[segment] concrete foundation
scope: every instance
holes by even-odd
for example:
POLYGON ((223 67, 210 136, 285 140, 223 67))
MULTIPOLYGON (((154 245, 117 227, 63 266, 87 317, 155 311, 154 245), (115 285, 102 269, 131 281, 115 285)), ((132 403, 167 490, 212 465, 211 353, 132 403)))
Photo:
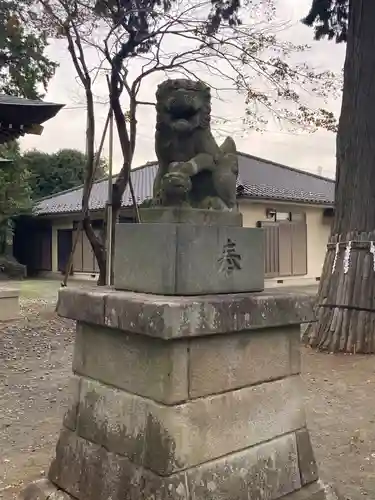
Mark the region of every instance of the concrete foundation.
POLYGON ((60 315, 77 320, 77 334, 74 353, 71 404, 64 418, 63 426, 47 479, 29 485, 23 493, 24 500, 109 500, 279 500, 326 500, 326 494, 320 482, 303 410, 303 389, 300 379, 299 329, 301 322, 312 321, 312 298, 283 292, 171 298, 126 292, 82 289, 61 289, 57 309, 60 315))
POLYGON ((13 289, 0 289, 0 321, 10 321, 18 318, 20 314, 19 299, 19 290, 13 289))

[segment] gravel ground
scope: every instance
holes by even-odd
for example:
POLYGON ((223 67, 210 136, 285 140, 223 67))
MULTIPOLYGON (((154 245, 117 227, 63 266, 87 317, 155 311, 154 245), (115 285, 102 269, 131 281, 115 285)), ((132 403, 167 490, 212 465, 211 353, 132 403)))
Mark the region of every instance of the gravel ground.
POLYGON ((42 476, 47 468, 53 453, 60 427, 62 416, 68 397, 65 389, 71 372, 71 361, 73 342, 74 322, 57 318, 54 312, 55 296, 52 292, 48 298, 33 298, 33 292, 21 300, 21 309, 22 317, 16 322, 0 324, 0 499, 11 499, 20 488, 22 482, 42 476))
MULTIPOLYGON (((67 398, 66 387, 70 376, 74 326, 73 322, 60 319, 53 313, 57 287, 53 290, 46 286, 42 298, 31 290, 26 288, 22 302, 22 318, 16 322, 0 325, 0 499, 10 500, 15 498, 22 485, 45 474, 53 455, 67 398)), ((303 375, 307 390, 306 403, 309 425, 322 479, 336 484, 343 495, 351 500, 375 499, 375 366, 373 357, 349 356, 334 356, 317 353, 302 347, 303 375)))

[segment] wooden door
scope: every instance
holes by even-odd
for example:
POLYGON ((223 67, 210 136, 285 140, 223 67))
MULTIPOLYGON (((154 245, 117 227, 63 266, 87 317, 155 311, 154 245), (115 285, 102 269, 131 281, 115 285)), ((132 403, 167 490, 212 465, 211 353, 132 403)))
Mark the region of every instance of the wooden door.
POLYGON ((279 276, 292 276, 292 237, 291 224, 289 221, 279 222, 279 276))
POLYGON ((61 272, 65 272, 68 261, 72 248, 72 229, 60 229, 57 234, 58 238, 57 237, 58 251, 58 270, 61 272))
POLYGON ((262 226, 264 233, 264 241, 265 263, 265 277, 274 277, 279 276, 279 224, 275 222, 262 222, 261 226, 262 226))
POLYGON ((291 222, 292 238, 292 272, 293 276, 299 276, 307 274, 307 227, 305 221, 291 222))

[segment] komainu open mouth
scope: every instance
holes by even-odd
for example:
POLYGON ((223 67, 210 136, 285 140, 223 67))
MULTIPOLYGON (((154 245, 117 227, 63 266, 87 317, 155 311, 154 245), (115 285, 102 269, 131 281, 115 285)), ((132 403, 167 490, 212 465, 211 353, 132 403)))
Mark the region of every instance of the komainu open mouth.
POLYGON ((172 120, 184 120, 188 121, 192 118, 197 114, 197 110, 193 107, 192 106, 177 104, 179 105, 175 104, 171 106, 170 105, 169 111, 170 117, 171 115, 172 120))

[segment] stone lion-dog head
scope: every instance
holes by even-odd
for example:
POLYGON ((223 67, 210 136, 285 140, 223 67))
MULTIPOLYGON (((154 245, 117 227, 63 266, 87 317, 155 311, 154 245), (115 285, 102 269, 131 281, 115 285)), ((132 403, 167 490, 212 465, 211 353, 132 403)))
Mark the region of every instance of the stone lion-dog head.
POLYGON ((156 101, 157 121, 156 128, 159 130, 168 129, 177 133, 188 133, 200 128, 208 128, 210 124, 211 100, 210 89, 204 82, 184 79, 170 79, 159 85, 156 94, 156 101))

